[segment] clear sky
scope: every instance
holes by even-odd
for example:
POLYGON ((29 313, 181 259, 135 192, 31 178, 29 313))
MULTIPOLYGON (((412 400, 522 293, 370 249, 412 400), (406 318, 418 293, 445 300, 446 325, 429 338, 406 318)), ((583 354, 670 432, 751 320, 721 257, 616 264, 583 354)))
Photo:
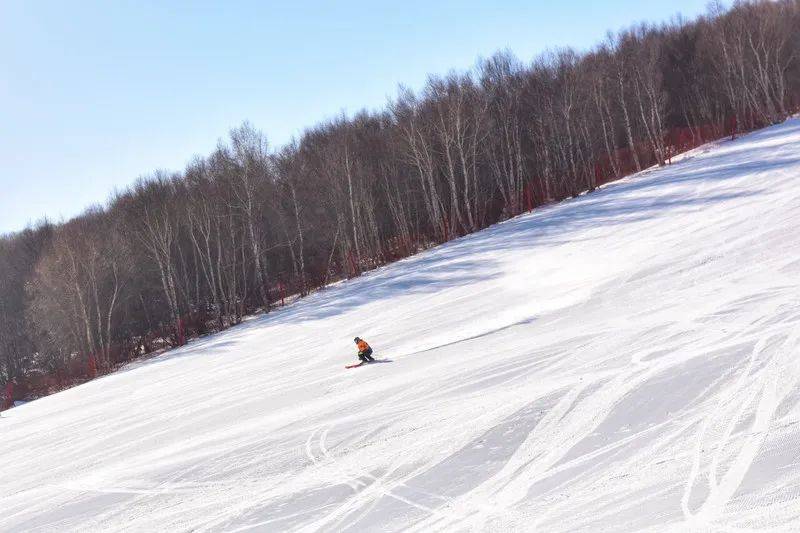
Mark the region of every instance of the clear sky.
POLYGON ((104 202, 115 187, 122 188, 157 168, 180 170, 194 154, 208 154, 230 129, 247 120, 265 132, 273 145, 280 145, 312 124, 340 113, 381 107, 402 83, 416 89, 422 86, 427 74, 469 68, 478 59, 506 47, 526 61, 547 48, 569 45, 583 50, 603 39, 605 33, 641 21, 666 21, 678 12, 689 18, 705 11, 706 0, 506 1, 477 0, 329 1, 182 1, 0 0, 0 233, 17 230, 45 215, 53 220, 73 216, 91 204, 104 202))

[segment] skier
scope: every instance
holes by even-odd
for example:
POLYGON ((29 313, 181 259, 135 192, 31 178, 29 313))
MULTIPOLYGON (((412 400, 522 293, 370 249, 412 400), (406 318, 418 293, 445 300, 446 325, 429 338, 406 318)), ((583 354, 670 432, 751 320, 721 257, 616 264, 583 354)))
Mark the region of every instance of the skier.
POLYGON ((373 351, 369 344, 360 338, 355 336, 354 342, 356 343, 358 350, 358 357, 362 362, 366 363, 370 362, 374 362, 375 360, 372 356, 373 351))

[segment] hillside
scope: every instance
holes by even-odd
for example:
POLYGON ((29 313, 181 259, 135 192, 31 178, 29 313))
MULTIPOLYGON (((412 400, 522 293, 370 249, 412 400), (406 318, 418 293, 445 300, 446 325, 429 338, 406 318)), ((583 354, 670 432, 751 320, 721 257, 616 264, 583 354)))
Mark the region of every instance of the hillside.
POLYGON ((636 175, 584 196, 521 216, 320 292, 289 307, 111 375, 5 412, 0 420, 0 525, 2 531, 126 530, 221 531, 508 530, 577 531, 790 529, 800 526, 800 359, 800 118, 691 152, 674 165, 636 175), (345 371, 354 358, 353 336, 362 335, 388 363, 345 371))

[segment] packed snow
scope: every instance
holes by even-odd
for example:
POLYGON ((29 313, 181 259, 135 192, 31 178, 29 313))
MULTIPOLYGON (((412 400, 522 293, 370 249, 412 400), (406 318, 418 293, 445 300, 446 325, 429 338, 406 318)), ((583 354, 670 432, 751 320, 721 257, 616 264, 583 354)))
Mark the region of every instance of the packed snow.
POLYGON ((325 290, 288 307, 112 375, 8 411, 0 419, 0 531, 508 531, 799 531, 800 519, 800 118, 781 125, 695 150, 670 167, 653 169, 577 198, 524 215, 325 290), (353 336, 363 336, 387 362, 349 370, 343 367, 356 361, 353 336))

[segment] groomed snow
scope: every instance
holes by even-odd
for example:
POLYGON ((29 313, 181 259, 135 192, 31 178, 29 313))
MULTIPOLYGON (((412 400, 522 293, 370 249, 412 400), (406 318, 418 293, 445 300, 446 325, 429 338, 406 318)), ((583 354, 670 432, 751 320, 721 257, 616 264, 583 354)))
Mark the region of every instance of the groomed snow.
POLYGON ((118 373, 8 411, 0 419, 0 531, 440 531, 688 531, 800 531, 800 119, 735 140, 699 149, 671 167, 643 173, 595 192, 504 223, 314 295, 290 307, 118 373), (363 336, 389 362, 352 370, 355 334, 363 336))

